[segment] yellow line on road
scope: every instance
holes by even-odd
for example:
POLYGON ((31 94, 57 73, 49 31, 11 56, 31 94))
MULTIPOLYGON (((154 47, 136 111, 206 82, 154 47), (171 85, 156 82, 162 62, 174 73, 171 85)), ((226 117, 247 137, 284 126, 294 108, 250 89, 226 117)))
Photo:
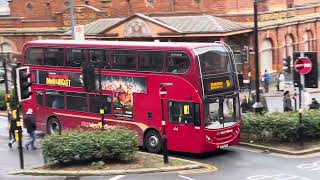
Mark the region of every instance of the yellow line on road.
POLYGON ((178 171, 178 174, 197 174, 211 172, 218 170, 218 168, 214 166, 207 164, 194 161, 188 160, 183 159, 185 160, 183 161, 187 161, 191 163, 197 164, 202 167, 203 167, 203 168, 196 170, 188 170, 178 171))

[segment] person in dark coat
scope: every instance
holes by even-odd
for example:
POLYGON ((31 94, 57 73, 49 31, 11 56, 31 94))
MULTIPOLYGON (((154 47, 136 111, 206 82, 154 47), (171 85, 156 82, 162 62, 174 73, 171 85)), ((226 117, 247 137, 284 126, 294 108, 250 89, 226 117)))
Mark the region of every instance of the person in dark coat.
POLYGON ((14 118, 13 120, 12 113, 10 110, 9 115, 9 124, 10 122, 9 132, 10 136, 8 145, 10 149, 11 147, 12 149, 12 145, 16 142, 15 135, 15 130, 18 130, 18 128, 16 124, 16 120, 14 118))
POLYGON ((309 109, 319 109, 320 107, 320 103, 314 98, 312 98, 312 103, 310 105, 309 109))
POLYGON ((283 102, 284 112, 293 111, 293 109, 292 105, 289 91, 285 91, 283 97, 283 102))
POLYGON ((34 144, 35 142, 35 136, 36 124, 34 118, 32 114, 33 114, 33 110, 30 108, 29 108, 26 113, 26 117, 24 119, 24 125, 27 130, 28 135, 29 133, 30 139, 25 145, 25 147, 28 151, 29 147, 30 144, 33 150, 37 149, 34 144))

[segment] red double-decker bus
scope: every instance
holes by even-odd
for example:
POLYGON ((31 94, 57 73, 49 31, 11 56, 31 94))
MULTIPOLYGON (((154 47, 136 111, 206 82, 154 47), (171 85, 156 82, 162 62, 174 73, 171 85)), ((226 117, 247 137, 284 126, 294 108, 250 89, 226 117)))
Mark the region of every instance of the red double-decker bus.
POLYGON ((139 136, 139 143, 151 152, 159 152, 162 148, 161 137, 163 130, 161 122, 164 118, 167 137, 168 150, 195 153, 207 152, 239 143, 240 123, 239 89, 234 60, 230 48, 222 43, 186 43, 152 42, 90 41, 56 40, 39 40, 28 42, 24 44, 22 66, 29 66, 33 81, 32 90, 33 94, 31 100, 23 102, 23 113, 28 108, 34 108, 36 123, 40 130, 50 133, 60 132, 67 129, 82 128, 98 128, 102 117, 99 113, 99 107, 103 107, 105 112, 104 119, 105 127, 123 126, 136 131, 139 136), (96 71, 96 75, 100 75, 100 81, 96 78, 97 90, 90 92, 84 91, 81 67, 84 64, 100 67, 101 71, 96 71), (99 91, 100 82, 102 91, 99 91), (169 84, 170 86, 162 87, 169 84))

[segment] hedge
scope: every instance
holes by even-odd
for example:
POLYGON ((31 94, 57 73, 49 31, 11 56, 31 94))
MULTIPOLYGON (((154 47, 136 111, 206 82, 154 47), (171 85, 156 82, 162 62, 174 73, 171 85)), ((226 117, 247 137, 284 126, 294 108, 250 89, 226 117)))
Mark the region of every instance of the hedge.
MULTIPOLYGON (((5 97, 5 91, 4 90, 0 90, 0 110, 4 110, 8 109, 6 108, 5 97)), ((13 107, 16 107, 16 105, 12 100, 11 104, 12 102, 11 106, 13 107)), ((12 98, 13 100, 14 98, 14 94, 12 98)))
POLYGON ((316 139, 320 138, 320 110, 311 110, 303 112, 302 119, 302 125, 299 124, 299 113, 295 112, 282 112, 268 113, 261 115, 260 114, 248 113, 243 114, 243 118, 241 130, 242 132, 242 140, 247 141, 252 141, 250 140, 267 142, 271 141, 292 142, 299 140, 299 132, 302 131, 304 138, 309 140, 316 139))
POLYGON ((0 110, 5 110, 6 109, 5 98, 5 92, 2 90, 0 90, 0 110))
POLYGON ((45 161, 51 163, 74 163, 102 161, 106 162, 115 161, 129 161, 133 160, 135 152, 138 150, 138 142, 136 133, 128 130, 122 129, 109 129, 111 130, 99 131, 69 131, 59 135, 58 134, 46 136, 42 143, 42 151, 45 161))

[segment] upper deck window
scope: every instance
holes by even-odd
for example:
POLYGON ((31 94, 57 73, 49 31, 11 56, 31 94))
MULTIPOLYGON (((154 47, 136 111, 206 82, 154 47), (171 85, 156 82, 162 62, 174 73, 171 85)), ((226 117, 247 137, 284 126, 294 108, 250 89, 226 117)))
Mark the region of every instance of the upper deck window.
POLYGON ((137 53, 136 51, 124 50, 116 50, 114 56, 114 57, 112 65, 112 69, 119 70, 136 70, 137 58, 137 53))
POLYGON ((24 59, 24 63, 27 64, 38 65, 42 65, 43 55, 43 49, 41 48, 28 48, 26 51, 24 59))
POLYGON ((185 53, 181 52, 168 52, 167 57, 167 72, 174 73, 184 73, 188 70, 190 62, 188 57, 185 53))
POLYGON ((198 54, 201 67, 201 72, 205 75, 213 74, 218 73, 224 73, 231 72, 232 70, 232 64, 231 59, 229 54, 224 47, 203 47, 205 48, 200 48, 196 49, 196 53, 198 54))
POLYGON ((139 71, 160 72, 162 72, 163 66, 163 52, 157 51, 142 51, 140 52, 139 67, 139 71))
POLYGON ((90 63, 96 65, 96 66, 101 65, 99 66, 103 69, 109 69, 110 67, 110 51, 106 51, 101 49, 91 49, 89 55, 89 59, 90 63))
POLYGON ((80 67, 82 63, 82 62, 86 62, 88 59, 88 50, 86 49, 68 49, 68 53, 66 66, 73 67, 80 67))
POLYGON ((45 50, 45 54, 44 65, 53 66, 63 66, 64 64, 64 49, 62 48, 48 48, 46 49, 45 50))

